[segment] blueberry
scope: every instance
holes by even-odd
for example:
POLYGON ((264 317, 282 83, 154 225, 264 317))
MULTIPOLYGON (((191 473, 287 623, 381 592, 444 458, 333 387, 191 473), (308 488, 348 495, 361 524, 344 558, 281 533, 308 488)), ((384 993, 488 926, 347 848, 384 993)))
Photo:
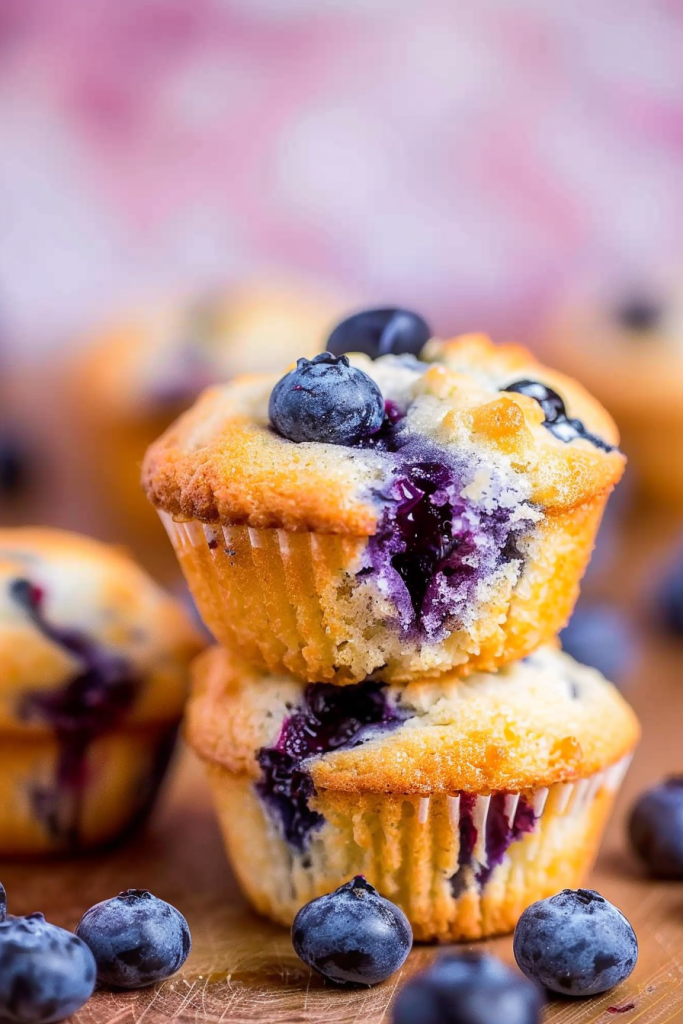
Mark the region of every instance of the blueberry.
POLYGON ((8 916, 0 924, 0 1020, 5 1024, 47 1024, 64 1019, 77 1011, 91 997, 96 981, 96 965, 92 953, 84 942, 72 933, 46 922, 42 914, 37 913, 22 917, 8 916))
POLYGON ((13 495, 22 488, 25 478, 25 467, 22 455, 17 445, 11 438, 2 436, 0 440, 0 496, 4 495, 8 496, 13 495))
POLYGON ((638 944, 633 928, 621 912, 595 891, 583 889, 574 890, 566 889, 552 897, 533 904, 522 914, 515 930, 513 944, 515 959, 523 973, 552 991, 567 996, 591 996, 607 991, 628 977, 634 969, 638 953, 638 944))
POLYGON ((614 607, 602 603, 579 603, 568 624, 559 636, 563 649, 580 663, 593 667, 613 682, 617 682, 629 669, 633 661, 635 650, 632 629, 626 618, 614 607))
POLYGON ((540 404, 544 414, 544 426, 560 440, 567 443, 577 439, 589 440, 594 446, 606 451, 612 451, 613 447, 602 439, 588 431, 584 423, 578 419, 568 417, 564 402, 560 395, 548 386, 537 381, 525 379, 506 385, 504 391, 523 394, 536 400, 540 404))
POLYGON ((0 882, 0 923, 6 919, 7 915, 7 903, 6 892, 4 886, 0 882))
POLYGON ((411 354, 417 356, 432 335, 431 329, 421 316, 409 310, 397 308, 381 308, 361 311, 341 321, 332 332, 328 340, 327 349, 331 352, 338 355, 348 352, 362 352, 374 359, 385 354, 411 354))
POLYGON ((634 294, 617 305, 614 311, 614 317, 621 326, 634 333, 643 334, 655 330, 662 318, 664 310, 662 302, 650 296, 634 294))
POLYGON ((413 938, 409 921, 400 909, 382 896, 361 875, 331 893, 315 899, 300 909, 292 925, 292 942, 297 955, 308 965, 330 981, 340 984, 372 986, 385 980, 402 966, 411 950, 413 938))
POLYGON ((295 442, 320 442, 350 446, 380 429, 384 418, 384 400, 376 383, 364 372, 351 366, 347 357, 343 355, 338 357, 330 353, 323 353, 310 360, 302 358, 298 360, 296 369, 292 370, 275 385, 270 398, 269 413, 272 425, 281 435, 295 442))
POLYGON ((628 826, 631 843, 652 874, 658 877, 683 880, 683 775, 671 777, 642 794, 632 808, 628 826))
POLYGON ((540 988, 490 954, 478 952, 463 952, 440 957, 425 971, 412 978, 400 992, 394 1005, 393 1024, 503 1024, 539 1024, 545 999, 540 988))
POLYGON ((171 976, 183 965, 190 951, 191 939, 187 922, 177 909, 154 896, 148 890, 128 889, 114 898, 96 904, 84 914, 75 932, 91 948, 97 963, 97 977, 99 982, 112 987, 131 989, 144 987, 171 976))
POLYGON ((683 637, 683 557, 679 554, 675 559, 672 568, 661 584, 656 599, 657 608, 664 626, 674 634, 683 637))

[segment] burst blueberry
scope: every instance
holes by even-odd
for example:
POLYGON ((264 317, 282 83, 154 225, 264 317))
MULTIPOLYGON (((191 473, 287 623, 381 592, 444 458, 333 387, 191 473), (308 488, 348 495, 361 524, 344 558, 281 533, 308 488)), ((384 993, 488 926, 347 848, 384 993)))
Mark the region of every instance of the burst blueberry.
POLYGON ((374 359, 387 354, 409 354, 417 356, 432 335, 430 327, 419 314, 406 309, 388 307, 365 310, 349 316, 338 324, 328 339, 327 349, 338 356, 348 352, 361 352, 374 359))
POLYGON ((5 1024, 48 1024, 60 1021, 76 1012, 91 997, 96 981, 96 964, 90 949, 76 935, 46 922, 43 914, 35 913, 24 917, 8 916, 0 922, 0 1019, 5 1024))
POLYGON ((152 895, 148 890, 129 889, 110 899, 92 906, 81 919, 75 932, 91 949, 96 961, 98 981, 108 986, 129 989, 142 988, 169 977, 183 965, 191 949, 191 936, 186 920, 176 908, 152 895))
POLYGON ((664 878, 683 880, 683 775, 671 777, 642 794, 633 807, 629 820, 629 836, 634 849, 653 875, 664 878))
POLYGON ((403 965, 411 949, 413 938, 410 924, 401 909, 382 896, 362 876, 356 877, 331 893, 316 899, 305 905, 297 914, 292 927, 292 941, 296 953, 305 963, 331 982, 342 985, 373 986, 391 976, 403 965))
POLYGON ((539 987, 490 954, 478 952, 465 952, 440 957, 427 970, 412 978, 399 993, 394 1006, 393 1024, 515 1024, 539 1024, 545 999, 539 987))
POLYGON ((517 964, 526 976, 554 992, 567 996, 592 996, 607 991, 627 978, 633 970, 637 961, 638 945, 633 928, 621 912, 594 890, 579 889, 575 890, 566 889, 552 897, 532 904, 522 915, 515 929, 513 947, 517 964))
POLYGON ((295 442, 320 442, 341 445, 355 444, 379 430, 384 420, 384 400, 377 385, 368 374, 350 365, 348 358, 343 355, 338 357, 330 353, 322 353, 311 360, 299 358, 296 368, 283 377, 275 386, 270 397, 269 414, 272 425, 281 435, 295 442))
POLYGON ((309 805, 315 789, 306 762, 308 758, 331 751, 356 746, 375 735, 398 727, 404 719, 405 713, 386 698, 385 685, 368 680, 358 684, 343 686, 321 683, 306 686, 301 704, 284 720, 276 745, 259 749, 258 760, 262 773, 256 787, 271 816, 289 844, 300 853, 307 849, 314 831, 322 826, 325 818, 309 805))

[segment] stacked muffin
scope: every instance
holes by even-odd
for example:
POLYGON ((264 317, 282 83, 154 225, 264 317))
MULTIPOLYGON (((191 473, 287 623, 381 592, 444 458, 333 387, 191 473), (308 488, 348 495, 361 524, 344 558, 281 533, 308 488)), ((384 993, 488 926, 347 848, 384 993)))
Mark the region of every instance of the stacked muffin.
POLYGON ((302 904, 360 873, 405 910, 418 939, 465 940, 509 930, 528 903, 580 882, 595 856, 602 828, 639 733, 634 714, 608 682, 561 653, 554 639, 572 611, 607 497, 624 470, 614 423, 578 384, 539 365, 529 353, 516 346, 495 347, 481 335, 425 344, 426 326, 420 318, 391 310, 357 315, 332 334, 330 350, 359 350, 350 357, 328 353, 302 361, 285 376, 251 376, 209 391, 148 450, 143 473, 147 493, 163 519, 203 618, 221 645, 198 659, 188 719, 189 741, 207 764, 220 821, 237 876, 257 910, 288 924, 302 904))

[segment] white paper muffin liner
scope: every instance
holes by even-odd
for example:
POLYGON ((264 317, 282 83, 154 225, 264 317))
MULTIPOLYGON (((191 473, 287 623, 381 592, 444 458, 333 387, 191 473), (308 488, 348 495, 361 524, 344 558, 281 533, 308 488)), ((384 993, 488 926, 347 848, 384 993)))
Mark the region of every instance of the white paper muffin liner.
POLYGON ((559 632, 571 612, 605 502, 575 509, 538 525, 529 543, 521 578, 517 562, 506 563, 480 584, 468 620, 436 642, 400 634, 394 602, 372 580, 356 578, 369 538, 238 526, 209 525, 197 521, 177 522, 167 513, 159 512, 203 619, 220 644, 241 653, 241 657, 273 672, 284 670, 310 682, 354 683, 373 675, 391 683, 433 676, 458 668, 491 670, 528 654, 559 632))
POLYGON ((417 940, 466 941, 512 930, 520 914, 530 903, 582 883, 593 863, 613 800, 630 762, 630 756, 589 777, 527 792, 506 794, 503 802, 508 825, 514 824, 522 795, 534 813, 533 829, 514 841, 483 883, 476 878, 488 867, 485 836, 493 794, 475 796, 471 814, 477 836, 469 862, 460 864, 462 794, 423 796, 319 791, 310 804, 326 819, 302 853, 295 850, 282 836, 276 817, 258 795, 252 779, 236 776, 214 763, 208 769, 220 823, 232 865, 243 889, 258 911, 288 926, 302 904, 341 885, 356 874, 364 875, 382 894, 399 904, 410 919, 417 940))

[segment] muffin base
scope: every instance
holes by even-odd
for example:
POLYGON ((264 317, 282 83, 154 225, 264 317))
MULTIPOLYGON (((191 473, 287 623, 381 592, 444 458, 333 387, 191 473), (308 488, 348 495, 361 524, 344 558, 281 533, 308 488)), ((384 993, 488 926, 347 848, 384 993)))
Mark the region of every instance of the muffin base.
POLYGON ((241 657, 271 672, 288 671, 310 682, 354 683, 369 677, 397 682, 438 675, 454 669, 465 675, 476 670, 488 671, 523 657, 554 636, 567 622, 577 598, 579 583, 589 559, 607 496, 602 495, 576 508, 544 519, 535 529, 528 542, 524 566, 519 578, 511 565, 500 567, 493 579, 482 584, 477 598, 478 614, 466 628, 456 628, 438 643, 404 636, 395 624, 396 608, 374 587, 355 580, 369 538, 233 526, 212 526, 197 521, 175 522, 168 513, 159 512, 203 619, 221 645, 239 652, 241 657))
POLYGON ((319 791, 311 805, 325 817, 325 824, 313 834, 306 852, 298 853, 282 839, 251 779, 233 774, 215 763, 207 767, 226 848, 242 889, 257 911, 288 927, 301 905, 338 887, 356 874, 363 874, 382 894, 398 904, 409 918, 417 941, 468 941, 511 931, 525 907, 566 887, 579 887, 593 864, 614 797, 629 764, 630 756, 592 776, 521 794, 454 795, 436 794, 430 797, 319 791), (534 829, 512 843, 482 885, 476 878, 488 864, 484 838, 493 795, 503 800, 508 822, 514 822, 522 801, 534 810, 534 829), (478 835, 469 861, 461 864, 460 808, 463 797, 472 804, 468 811, 478 835))
POLYGON ((61 748, 57 741, 47 736, 0 735, 0 856, 71 854, 97 848, 119 840, 143 822, 153 805, 174 749, 178 728, 177 723, 162 723, 108 733, 90 744, 83 759, 83 774, 79 782, 64 783, 59 781, 61 748))

